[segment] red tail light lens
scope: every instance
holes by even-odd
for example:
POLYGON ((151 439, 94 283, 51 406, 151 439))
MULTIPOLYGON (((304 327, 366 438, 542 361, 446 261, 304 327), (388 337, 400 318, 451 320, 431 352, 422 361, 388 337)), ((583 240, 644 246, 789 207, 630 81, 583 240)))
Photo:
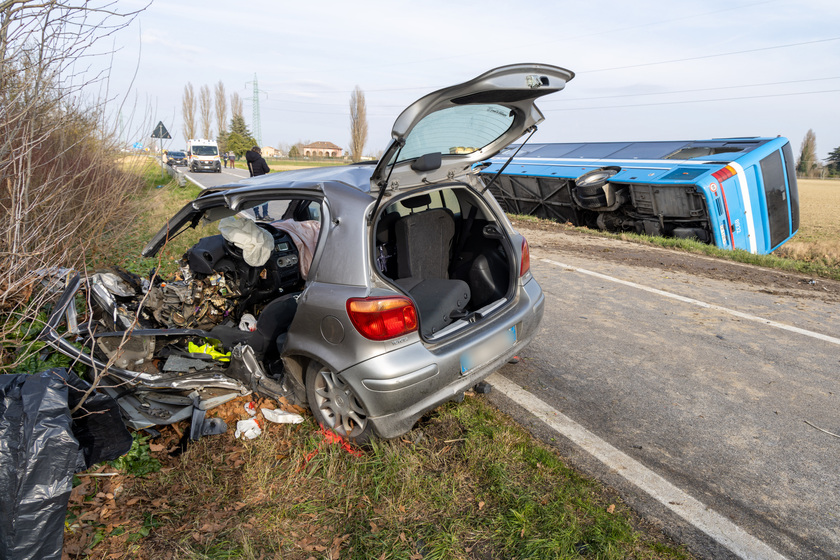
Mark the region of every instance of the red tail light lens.
POLYGON ((521 277, 525 275, 530 269, 530 253, 528 244, 526 239, 523 236, 521 251, 521 260, 519 276, 521 277))
POLYGON ((735 169, 730 166, 727 166, 722 169, 714 173, 711 175, 721 183, 726 180, 736 175, 735 169))
POLYGON ((396 296, 389 297, 350 298, 347 302, 347 311, 352 323, 359 333, 371 340, 386 340, 415 331, 418 327, 417 312, 411 300, 405 297, 396 296))

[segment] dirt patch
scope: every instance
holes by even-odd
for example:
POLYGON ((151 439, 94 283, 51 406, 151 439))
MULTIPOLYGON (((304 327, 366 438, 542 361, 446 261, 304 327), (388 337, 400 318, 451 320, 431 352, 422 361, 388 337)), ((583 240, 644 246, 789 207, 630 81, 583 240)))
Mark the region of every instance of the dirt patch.
POLYGON ((527 237, 531 249, 546 249, 554 252, 587 256, 643 268, 656 268, 665 271, 685 273, 723 281, 746 284, 756 291, 802 298, 811 298, 832 303, 840 302, 840 282, 754 266, 680 251, 587 234, 558 223, 545 221, 534 222, 521 220, 512 220, 514 227, 527 237))

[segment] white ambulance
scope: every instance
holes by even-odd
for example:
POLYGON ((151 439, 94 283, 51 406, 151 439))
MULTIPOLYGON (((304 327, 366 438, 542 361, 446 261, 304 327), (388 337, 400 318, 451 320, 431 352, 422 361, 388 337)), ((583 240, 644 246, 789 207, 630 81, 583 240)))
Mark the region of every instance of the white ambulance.
POLYGON ((187 147, 188 167, 191 172, 204 171, 209 171, 221 173, 221 163, 219 155, 219 150, 216 142, 212 140, 202 139, 190 139, 187 143, 187 147))

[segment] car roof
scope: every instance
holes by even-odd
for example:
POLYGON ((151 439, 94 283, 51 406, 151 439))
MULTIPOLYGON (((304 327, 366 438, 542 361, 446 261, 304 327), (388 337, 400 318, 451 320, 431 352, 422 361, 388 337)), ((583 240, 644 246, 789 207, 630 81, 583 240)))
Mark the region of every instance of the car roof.
POLYGON ((370 193, 370 179, 375 167, 375 162, 369 163, 338 166, 332 166, 318 167, 273 173, 246 179, 237 183, 215 187, 213 191, 236 189, 247 187, 254 187, 288 189, 310 188, 315 184, 325 182, 341 182, 366 193, 370 193))

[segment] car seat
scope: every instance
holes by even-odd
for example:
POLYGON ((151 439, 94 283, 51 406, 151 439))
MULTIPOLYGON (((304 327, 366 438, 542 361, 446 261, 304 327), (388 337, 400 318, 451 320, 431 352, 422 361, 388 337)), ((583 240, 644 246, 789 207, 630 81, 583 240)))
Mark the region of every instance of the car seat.
POLYGON ((226 350, 230 350, 239 343, 246 343, 253 349, 256 357, 261 360, 274 344, 280 353, 285 342, 287 333, 297 310, 297 293, 284 295, 273 300, 264 308, 257 319, 256 330, 252 332, 242 330, 236 327, 220 325, 215 327, 209 331, 211 336, 218 339, 226 350))
POLYGON ((448 272, 455 229, 454 217, 448 209, 442 208, 428 209, 418 212, 413 211, 431 204, 431 195, 424 194, 402 201, 403 205, 412 210, 410 214, 399 218, 394 225, 397 250, 397 268, 399 277, 395 282, 410 294, 416 303, 420 315, 421 333, 425 336, 431 336, 455 320, 466 315, 466 306, 470 298, 470 289, 468 284, 462 280, 450 279, 448 272))

